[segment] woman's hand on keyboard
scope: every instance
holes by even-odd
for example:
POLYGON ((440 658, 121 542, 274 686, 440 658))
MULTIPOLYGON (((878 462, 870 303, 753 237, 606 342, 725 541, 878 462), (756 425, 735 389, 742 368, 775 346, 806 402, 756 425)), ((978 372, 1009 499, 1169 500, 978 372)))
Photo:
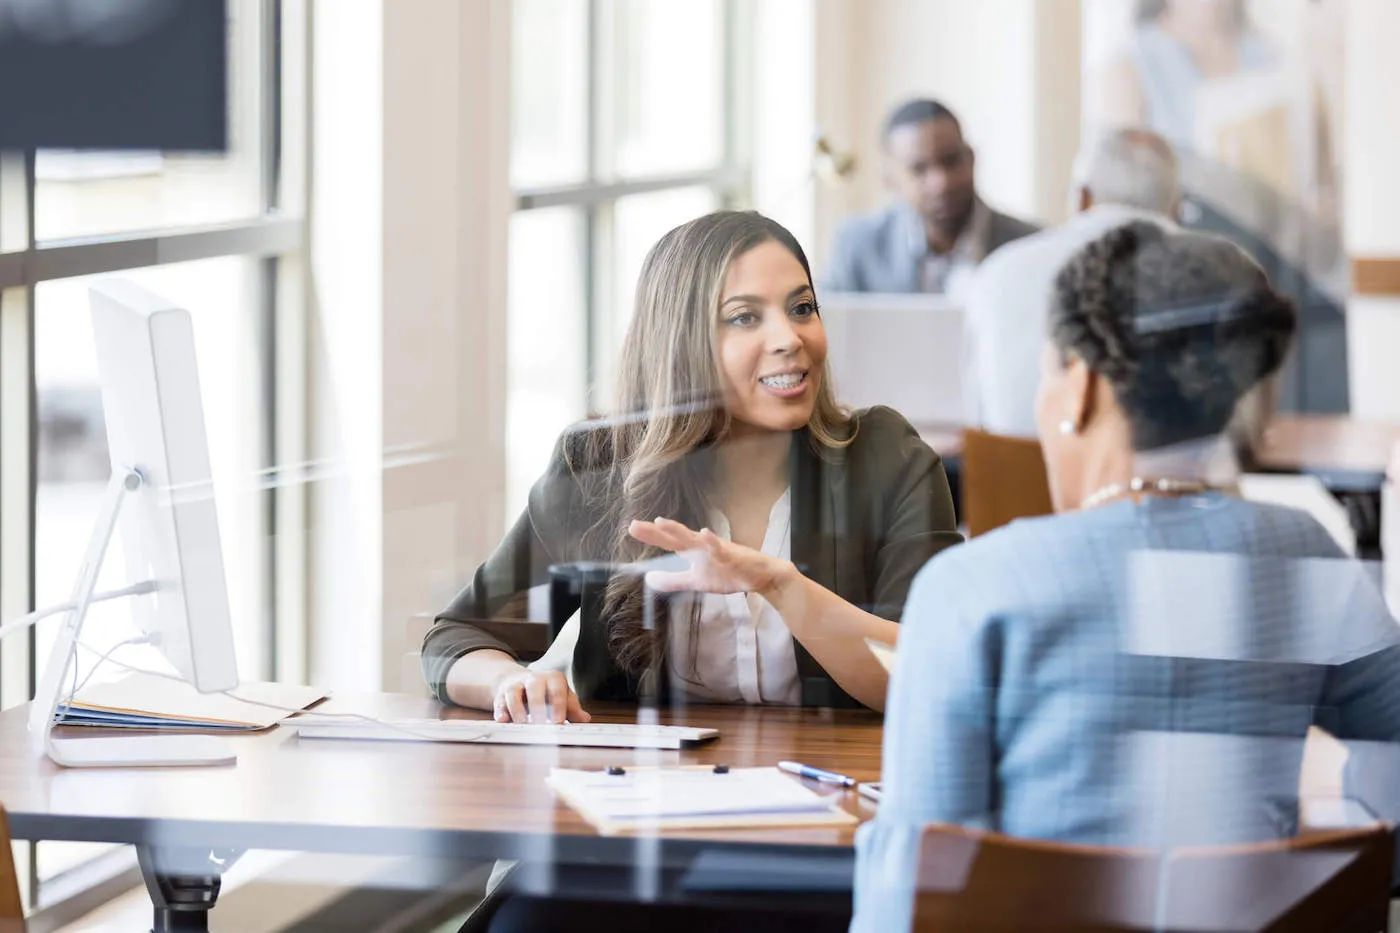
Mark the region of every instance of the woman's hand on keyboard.
POLYGON ((581 706, 564 673, 559 671, 535 672, 522 668, 502 676, 495 685, 493 711, 495 720, 501 722, 561 723, 567 721, 575 723, 588 723, 592 718, 581 706))

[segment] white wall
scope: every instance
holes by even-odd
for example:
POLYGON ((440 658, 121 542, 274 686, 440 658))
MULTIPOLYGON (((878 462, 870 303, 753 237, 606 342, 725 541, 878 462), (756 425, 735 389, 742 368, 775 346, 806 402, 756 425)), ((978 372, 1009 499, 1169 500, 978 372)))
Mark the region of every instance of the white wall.
POLYGON ((754 29, 750 47, 753 60, 753 95, 751 101, 752 207, 785 225, 809 251, 815 234, 814 197, 817 181, 812 172, 812 155, 818 123, 814 95, 820 58, 816 49, 816 10, 814 0, 761 0, 753 5, 754 29))
MULTIPOLYGON (((1349 0, 1345 51, 1346 123, 1343 149, 1345 233, 1348 253, 1353 256, 1400 257, 1400 133, 1400 55, 1396 55, 1394 39, 1400 35, 1400 4, 1390 0, 1349 0)), ((1365 419, 1400 421, 1400 299, 1395 297, 1352 297, 1347 304, 1351 402, 1354 416, 1365 419)))
POLYGON ((387 0, 334 0, 315 7, 315 147, 312 174, 313 389, 314 453, 326 475, 312 491, 312 680, 329 687, 401 689, 402 654, 418 646, 410 618, 440 608, 497 542, 504 494, 505 232, 511 203, 507 177, 509 4, 505 1, 400 3, 387 0))
POLYGON ((382 446, 378 334, 382 312, 382 171, 383 9, 374 0, 347 0, 313 7, 313 145, 309 210, 311 271, 313 455, 327 464, 326 477, 311 487, 311 680, 328 686, 366 688, 377 680, 380 650, 378 609, 381 604, 378 463, 382 446))

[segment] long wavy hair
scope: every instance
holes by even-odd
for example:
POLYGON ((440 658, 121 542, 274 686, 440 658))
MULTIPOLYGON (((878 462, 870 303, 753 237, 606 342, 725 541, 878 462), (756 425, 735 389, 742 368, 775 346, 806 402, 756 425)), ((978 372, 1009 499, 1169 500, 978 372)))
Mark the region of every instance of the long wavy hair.
MULTIPOLYGON (((628 535, 629 522, 665 516, 698 527, 705 523, 712 494, 713 446, 731 431, 717 346, 720 301, 727 273, 734 259, 765 242, 778 242, 798 260, 811 283, 810 264, 789 230, 756 212, 722 211, 700 217, 671 230, 648 252, 638 280, 634 312, 621 350, 614 412, 606 425, 580 434, 567 456, 572 472, 593 476, 588 486, 602 516, 586 536, 588 552, 605 554, 621 565, 661 554, 628 535)), ((639 678, 662 661, 668 630, 666 612, 649 613, 641 579, 635 575, 614 575, 603 599, 610 651, 624 672, 639 678)), ((828 369, 824 363, 806 436, 816 455, 848 445, 853 437, 849 413, 836 402, 828 369)))

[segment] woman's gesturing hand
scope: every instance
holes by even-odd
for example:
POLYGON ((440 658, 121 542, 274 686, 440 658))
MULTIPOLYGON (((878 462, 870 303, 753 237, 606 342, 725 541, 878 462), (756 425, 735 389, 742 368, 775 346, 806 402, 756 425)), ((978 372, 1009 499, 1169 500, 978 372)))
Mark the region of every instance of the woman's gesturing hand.
POLYGON ((690 562, 690 567, 679 572, 651 571, 646 574, 646 586, 661 592, 691 591, 721 594, 745 592, 766 593, 780 585, 789 572, 795 570, 791 563, 721 538, 708 528, 694 531, 682 523, 663 518, 652 521, 632 521, 628 534, 643 543, 678 554, 690 562))

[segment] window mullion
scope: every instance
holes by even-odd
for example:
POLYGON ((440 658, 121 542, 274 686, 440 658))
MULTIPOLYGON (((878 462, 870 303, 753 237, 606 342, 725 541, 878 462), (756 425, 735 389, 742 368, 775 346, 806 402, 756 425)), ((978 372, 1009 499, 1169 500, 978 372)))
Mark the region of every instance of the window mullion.
MULTIPOLYGON (((611 172, 611 163, 605 165, 604 140, 611 127, 611 100, 614 81, 603 73, 610 60, 606 53, 612 39, 605 32, 613 24, 611 0, 588 0, 586 68, 588 113, 585 135, 587 156, 585 178, 589 187, 602 184, 604 171, 611 172)), ((599 412, 606 401, 600 397, 597 368, 599 358, 601 291, 605 289, 604 241, 600 227, 599 204, 588 204, 583 207, 583 283, 585 378, 585 411, 590 415, 599 412)))
MULTIPOLYGON (((32 610, 34 590, 34 507, 33 462, 34 342, 32 288, 13 288, 0 291, 0 556, 0 619, 11 621, 32 610)), ((0 644, 0 708, 7 708, 29 700, 33 686, 33 630, 13 635, 0 644)))

